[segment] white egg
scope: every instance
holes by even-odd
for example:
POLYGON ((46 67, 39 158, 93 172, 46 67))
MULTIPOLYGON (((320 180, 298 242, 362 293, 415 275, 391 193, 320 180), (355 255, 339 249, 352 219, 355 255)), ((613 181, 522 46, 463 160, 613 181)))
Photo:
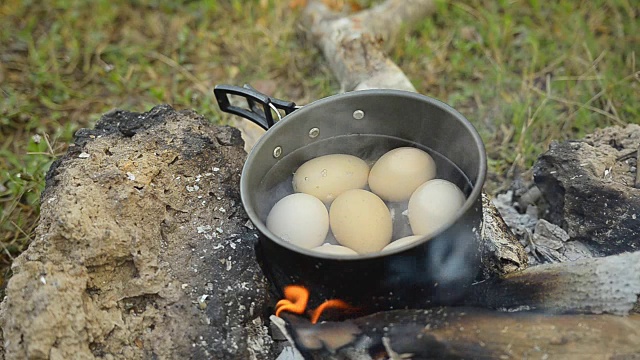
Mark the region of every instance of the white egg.
POLYGON ((368 191, 360 189, 346 191, 336 198, 331 205, 329 213, 332 232, 339 243, 354 250, 359 254, 375 253, 379 251, 390 242, 392 234, 392 221, 390 213, 384 202, 376 195, 368 191))
POLYGON ((457 212, 463 205, 465 201, 465 197, 461 190, 454 184, 448 181, 441 179, 433 179, 418 187, 409 200, 408 209, 408 216, 410 225, 414 234, 419 235, 431 235, 447 223, 453 220, 457 212))
POLYGON ((344 246, 325 243, 321 246, 316 247, 311 250, 325 254, 338 255, 357 255, 357 252, 349 248, 344 246))
POLYGON ((293 185, 294 191, 309 194, 314 196, 328 204, 332 202, 335 198, 345 191, 352 189, 358 189, 366 186, 369 173, 369 166, 361 159, 355 156, 344 154, 332 154, 315 158, 308 161, 301 165, 296 171, 293 177, 293 185))
POLYGON ((302 193, 297 193, 286 196, 275 204, 267 216, 266 224, 268 229, 283 240, 304 248, 310 249, 321 245, 324 241, 329 229, 329 218, 327 210, 325 206, 320 200, 313 196, 302 193))
POLYGON ((408 147, 402 147, 391 150, 378 159, 371 169, 368 180, 370 190, 386 201, 396 202, 408 200, 414 191, 423 183, 434 178, 436 174, 436 164, 432 157, 424 151, 416 148, 408 147))
POLYGON ((424 237, 421 235, 411 235, 413 236, 409 236, 398 239, 393 241, 382 249, 383 252, 399 248, 417 241, 424 237))

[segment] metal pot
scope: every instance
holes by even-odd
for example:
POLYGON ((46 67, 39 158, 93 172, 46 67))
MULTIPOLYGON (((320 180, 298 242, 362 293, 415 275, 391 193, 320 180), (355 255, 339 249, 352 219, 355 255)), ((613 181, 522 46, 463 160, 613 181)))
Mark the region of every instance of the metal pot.
POLYGON ((437 100, 416 93, 394 90, 363 90, 331 96, 297 108, 294 103, 271 98, 248 87, 220 85, 214 89, 221 110, 245 117, 268 130, 248 155, 242 174, 240 186, 243 205, 250 219, 262 235, 256 249, 262 268, 280 296, 285 285, 301 284, 310 290, 310 305, 314 306, 327 299, 339 298, 360 309, 362 313, 391 309, 421 307, 438 304, 453 304, 460 299, 476 277, 480 268, 479 245, 482 216, 481 192, 486 173, 486 154, 481 138, 468 120, 451 107, 437 100), (468 197, 455 219, 433 236, 424 238, 410 246, 389 252, 340 258, 300 248, 282 240, 269 231, 265 224, 266 215, 273 204, 291 190, 287 181, 298 166, 316 156, 334 153, 358 154, 376 143, 386 149, 402 146, 415 146, 429 152, 441 168, 451 170, 436 176, 456 183, 468 197), (248 108, 233 107, 228 98, 230 94, 247 98, 248 108), (287 115, 278 122, 273 121, 271 110, 282 109, 287 115))

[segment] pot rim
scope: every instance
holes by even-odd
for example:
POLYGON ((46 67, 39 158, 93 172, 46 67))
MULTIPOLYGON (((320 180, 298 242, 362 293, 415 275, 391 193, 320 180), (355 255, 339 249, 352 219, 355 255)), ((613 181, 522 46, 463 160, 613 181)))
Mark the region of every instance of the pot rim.
MULTIPOLYGON (((284 126, 283 124, 291 119, 292 114, 287 115, 273 125, 257 142, 247 156, 241 175, 240 184, 240 189, 242 204, 250 220, 261 234, 277 244, 295 252, 315 258, 339 261, 353 261, 375 259, 403 252, 422 245, 447 230, 475 205, 477 199, 481 197, 487 170, 487 162, 485 146, 478 132, 468 119, 452 107, 441 101, 422 94, 402 90, 390 89, 367 89, 338 94, 319 99, 301 107, 293 113, 297 116, 303 116, 306 111, 311 111, 315 107, 333 101, 337 98, 343 98, 380 95, 385 96, 400 96, 413 98, 416 100, 426 102, 451 114, 459 120, 472 137, 478 149, 480 161, 472 190, 462 207, 457 211, 455 216, 437 231, 429 235, 422 236, 419 240, 392 250, 367 254, 349 255, 343 255, 339 256, 317 252, 297 246, 282 240, 268 229, 265 222, 260 219, 256 211, 249 203, 247 194, 251 192, 246 179, 248 170, 246 164, 251 163, 258 152, 263 151, 262 148, 268 133, 277 132, 284 126)), ((480 234, 481 229, 476 229, 480 234)))

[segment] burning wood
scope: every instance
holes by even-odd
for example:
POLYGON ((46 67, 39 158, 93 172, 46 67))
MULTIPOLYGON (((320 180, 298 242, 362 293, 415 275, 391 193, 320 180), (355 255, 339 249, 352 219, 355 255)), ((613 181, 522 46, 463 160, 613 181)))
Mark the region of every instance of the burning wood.
POLYGON ((426 310, 403 310, 384 312, 356 319, 340 322, 325 322, 314 325, 301 318, 288 315, 281 318, 272 316, 271 320, 278 326, 305 359, 408 359, 465 358, 581 358, 632 358, 640 352, 640 315, 621 317, 610 315, 550 315, 538 313, 507 313, 475 308, 437 308, 426 310))
MULTIPOLYGON (((278 316, 284 311, 296 314, 304 314, 307 309, 307 305, 309 298, 309 290, 302 286, 294 285, 285 287, 284 291, 285 299, 278 301, 276 305, 276 316, 278 316)), ((316 324, 325 310, 332 309, 339 309, 348 310, 353 309, 345 302, 338 299, 331 299, 325 301, 315 309, 309 311, 311 324, 316 324)))
POLYGON ((309 297, 309 292, 305 287, 292 285, 285 288, 284 293, 286 298, 277 302, 276 307, 276 317, 283 311, 291 312, 297 314, 303 314, 306 308, 309 297))
POLYGON ((564 356, 605 358, 615 355, 624 356, 640 353, 640 315, 634 314, 623 317, 611 315, 592 315, 605 313, 623 315, 638 307, 638 296, 640 292, 640 252, 602 258, 537 266, 501 279, 495 279, 475 285, 464 303, 507 311, 499 311, 470 307, 388 311, 341 322, 310 322, 300 317, 285 314, 271 319, 306 359, 318 359, 445 358, 498 358, 502 356, 521 358, 526 357, 564 356), (512 312, 519 310, 537 310, 537 312, 528 311, 512 312), (585 315, 567 315, 577 313, 585 315))

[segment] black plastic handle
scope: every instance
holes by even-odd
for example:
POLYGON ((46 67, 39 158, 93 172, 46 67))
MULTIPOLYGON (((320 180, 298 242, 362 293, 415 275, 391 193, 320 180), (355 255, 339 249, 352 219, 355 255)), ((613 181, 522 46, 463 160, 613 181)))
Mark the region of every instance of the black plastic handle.
POLYGON ((285 114, 289 114, 297 109, 295 102, 286 101, 272 98, 256 90, 245 83, 244 87, 240 87, 231 85, 215 85, 214 92, 219 106, 222 111, 243 117, 253 122, 267 130, 274 125, 274 121, 271 110, 281 109, 285 111, 285 114), (248 108, 231 105, 228 95, 236 95, 246 98, 247 102, 248 108))

